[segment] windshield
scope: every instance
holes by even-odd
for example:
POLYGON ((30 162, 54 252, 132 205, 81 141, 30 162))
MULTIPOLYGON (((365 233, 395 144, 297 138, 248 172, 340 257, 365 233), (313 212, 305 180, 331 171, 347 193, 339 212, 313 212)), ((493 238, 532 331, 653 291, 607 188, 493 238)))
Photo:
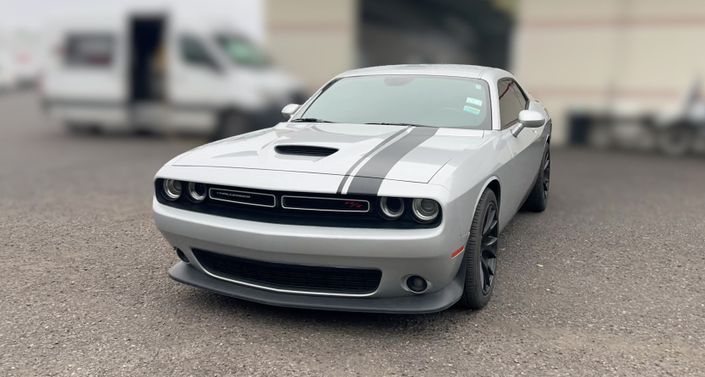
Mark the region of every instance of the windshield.
POLYGON ((226 55, 234 64, 255 67, 264 67, 269 66, 270 62, 268 57, 265 52, 256 45, 247 39, 241 36, 229 34, 218 34, 216 38, 217 45, 224 51, 226 55))
POLYGON ((424 126, 490 130, 491 126, 487 84, 483 80, 442 76, 420 75, 374 75, 370 76, 347 77, 336 81, 322 92, 299 118, 321 121, 348 123, 410 124, 424 126))

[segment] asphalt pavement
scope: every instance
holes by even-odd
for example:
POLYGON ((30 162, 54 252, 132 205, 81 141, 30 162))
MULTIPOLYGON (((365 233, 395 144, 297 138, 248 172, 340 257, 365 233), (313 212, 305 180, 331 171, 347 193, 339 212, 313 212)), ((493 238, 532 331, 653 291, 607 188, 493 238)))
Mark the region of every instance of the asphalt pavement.
POLYGON ((120 135, 72 135, 42 116, 36 96, 30 93, 0 95, 0 376, 87 375, 159 376, 163 375, 314 376, 582 375, 705 376, 705 158, 672 159, 654 155, 562 149, 553 151, 553 185, 549 209, 543 214, 520 213, 501 236, 498 279, 493 299, 485 310, 471 312, 455 308, 432 315, 407 316, 310 311, 270 307, 212 294, 173 282, 166 272, 177 259, 152 223, 151 210, 152 175, 166 161, 203 141, 171 137, 120 135))

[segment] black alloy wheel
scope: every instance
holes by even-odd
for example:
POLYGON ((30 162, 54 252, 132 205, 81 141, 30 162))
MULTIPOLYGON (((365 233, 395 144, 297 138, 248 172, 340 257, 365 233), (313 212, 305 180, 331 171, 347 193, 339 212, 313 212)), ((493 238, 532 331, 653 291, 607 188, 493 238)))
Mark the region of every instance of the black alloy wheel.
POLYGON ((547 207, 550 190, 551 168, 551 160, 550 145, 546 145, 544 154, 539 166, 534 185, 529 195, 522 206, 522 210, 534 212, 543 212, 547 207))
POLYGON ((547 150, 545 154, 544 160, 543 171, 543 184, 542 182, 543 190, 544 199, 548 199, 550 188, 550 179, 551 167, 550 150, 547 150))
POLYGON ((474 215, 463 257, 464 279, 464 289, 458 304, 464 307, 476 310, 484 307, 490 301, 496 279, 499 226, 499 205, 495 194, 490 188, 483 192, 474 215))
POLYGON ((482 293, 486 295, 492 291, 495 276, 497 264, 498 225, 498 212, 496 202, 490 202, 486 211, 483 226, 481 246, 481 269, 482 293))

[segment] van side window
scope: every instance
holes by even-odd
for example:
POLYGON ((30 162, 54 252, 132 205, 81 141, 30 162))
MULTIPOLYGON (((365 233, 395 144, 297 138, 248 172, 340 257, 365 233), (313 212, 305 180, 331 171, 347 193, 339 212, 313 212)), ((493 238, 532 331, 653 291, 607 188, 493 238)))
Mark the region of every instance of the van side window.
POLYGON ((72 34, 68 35, 64 48, 64 61, 67 66, 82 67, 109 67, 113 63, 115 43, 114 38, 111 34, 104 34, 96 33, 94 34, 72 34))
POLYGON ((503 130, 515 124, 518 120, 518 115, 520 111, 526 109, 527 105, 527 99, 515 81, 511 79, 501 79, 498 83, 498 88, 500 111, 500 119, 503 130))
POLYGON ((181 57, 185 63, 193 65, 203 66, 217 71, 219 68, 217 63, 200 40, 192 36, 185 35, 180 38, 180 45, 181 57))

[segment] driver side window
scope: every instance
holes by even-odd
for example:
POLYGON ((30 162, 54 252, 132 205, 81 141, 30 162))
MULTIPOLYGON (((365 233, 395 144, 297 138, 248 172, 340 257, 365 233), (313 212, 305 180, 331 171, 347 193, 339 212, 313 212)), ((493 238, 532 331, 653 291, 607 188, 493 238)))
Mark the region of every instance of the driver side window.
POLYGON ((526 97, 515 81, 507 78, 508 79, 501 79, 498 83, 498 89, 500 112, 500 120, 502 125, 502 129, 508 128, 515 124, 518 120, 518 115, 520 111, 526 109, 528 102, 526 97))
POLYGON ((180 47, 181 57, 183 61, 190 65, 206 67, 215 71, 219 70, 218 64, 200 40, 193 36, 187 35, 183 35, 180 39, 180 47))

